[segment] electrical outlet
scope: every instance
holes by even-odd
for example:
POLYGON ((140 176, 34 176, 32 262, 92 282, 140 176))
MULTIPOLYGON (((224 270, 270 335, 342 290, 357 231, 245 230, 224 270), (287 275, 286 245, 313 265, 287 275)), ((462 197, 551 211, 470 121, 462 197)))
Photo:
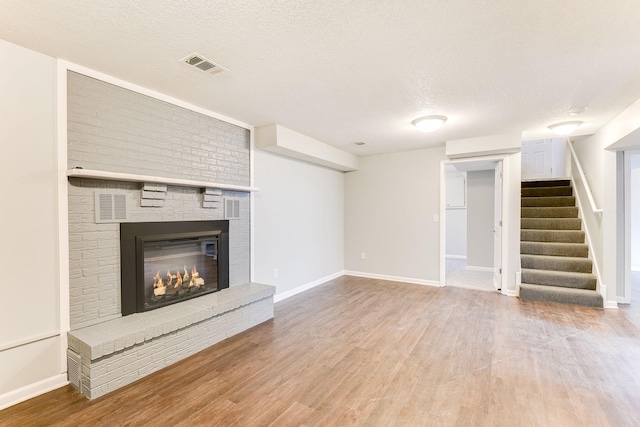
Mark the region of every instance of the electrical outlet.
POLYGON ((276 278, 278 277, 278 270, 279 269, 275 268, 273 270, 273 277, 276 278))
POLYGON ((439 222, 439 216, 438 214, 434 214, 433 217, 433 222, 439 222))
POLYGON ((366 254, 365 252, 361 252, 361 260, 365 260, 366 258, 366 254))

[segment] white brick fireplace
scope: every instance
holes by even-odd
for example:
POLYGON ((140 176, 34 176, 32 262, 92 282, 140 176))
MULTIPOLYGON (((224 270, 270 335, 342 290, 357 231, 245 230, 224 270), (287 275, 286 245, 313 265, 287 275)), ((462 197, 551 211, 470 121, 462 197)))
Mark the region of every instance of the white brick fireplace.
POLYGON ((95 398, 198 351, 223 339, 273 317, 273 287, 250 283, 251 259, 250 132, 247 128, 74 72, 67 72, 67 165, 69 169, 68 193, 70 326, 69 343, 69 378, 88 398, 95 398), (223 220, 224 215, 220 205, 226 198, 236 199, 240 218, 229 220, 229 288, 191 300, 143 313, 122 317, 120 286, 120 222, 149 222, 223 220), (96 214, 96 193, 105 194, 122 204, 122 218, 102 222, 96 214))

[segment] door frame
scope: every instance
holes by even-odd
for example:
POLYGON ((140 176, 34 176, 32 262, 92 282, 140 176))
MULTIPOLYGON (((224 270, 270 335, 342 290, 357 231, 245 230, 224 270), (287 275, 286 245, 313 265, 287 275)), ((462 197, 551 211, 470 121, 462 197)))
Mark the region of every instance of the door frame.
POLYGON ((503 167, 504 165, 502 161, 498 161, 495 166, 494 173, 494 226, 493 230, 494 236, 494 275, 493 280, 496 291, 502 290, 502 236, 503 232, 502 215, 502 203, 503 179, 503 167))
POLYGON ((632 239, 631 234, 632 223, 631 218, 631 183, 632 157, 640 156, 640 150, 624 150, 624 226, 625 232, 623 233, 624 237, 624 295, 617 298, 618 303, 631 304, 631 274, 632 270, 631 253, 631 243, 632 239))
MULTIPOLYGON (((458 164, 488 162, 498 162, 502 164, 502 169, 504 172, 508 154, 499 155, 483 156, 442 160, 440 166, 440 210, 439 214, 440 224, 440 287, 446 286, 446 256, 445 252, 446 246, 446 181, 445 166, 458 164)), ((502 294, 515 296, 515 292, 508 290, 507 278, 504 271, 504 266, 509 264, 508 253, 508 232, 501 232, 501 248, 500 265, 502 266, 503 272, 500 276, 501 283, 500 286, 502 294)), ((501 194, 502 206, 500 211, 503 227, 507 222, 508 212, 506 211, 508 204, 505 202, 509 199, 507 186, 503 182, 501 194)))

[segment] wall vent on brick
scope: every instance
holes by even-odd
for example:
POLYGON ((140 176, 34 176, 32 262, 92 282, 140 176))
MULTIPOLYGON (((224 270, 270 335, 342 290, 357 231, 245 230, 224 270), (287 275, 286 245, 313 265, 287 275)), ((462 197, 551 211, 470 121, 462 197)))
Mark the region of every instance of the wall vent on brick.
POLYGON ((123 194, 117 194, 101 192, 95 192, 95 223, 107 223, 122 222, 127 220, 127 215, 126 196, 123 194))
POLYGON ((240 198, 224 198, 224 219, 230 220, 241 219, 240 208, 240 198))
POLYGON ((70 349, 67 349, 67 365, 68 379, 70 383, 78 392, 82 393, 81 384, 81 355, 78 353, 70 349))

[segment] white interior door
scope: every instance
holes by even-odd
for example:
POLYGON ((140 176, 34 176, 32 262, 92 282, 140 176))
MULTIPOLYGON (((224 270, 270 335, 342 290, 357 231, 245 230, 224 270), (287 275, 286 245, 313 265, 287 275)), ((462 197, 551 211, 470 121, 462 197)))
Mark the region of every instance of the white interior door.
POLYGON ((522 162, 522 179, 546 179, 552 177, 552 139, 543 139, 545 140, 523 141, 522 146, 521 156, 522 162))
POLYGON ((494 250, 494 275, 493 280, 496 290, 501 290, 502 286, 502 248, 501 244, 502 234, 502 206, 503 166, 503 162, 499 161, 496 165, 495 169, 494 210, 494 240, 493 244, 494 250))

